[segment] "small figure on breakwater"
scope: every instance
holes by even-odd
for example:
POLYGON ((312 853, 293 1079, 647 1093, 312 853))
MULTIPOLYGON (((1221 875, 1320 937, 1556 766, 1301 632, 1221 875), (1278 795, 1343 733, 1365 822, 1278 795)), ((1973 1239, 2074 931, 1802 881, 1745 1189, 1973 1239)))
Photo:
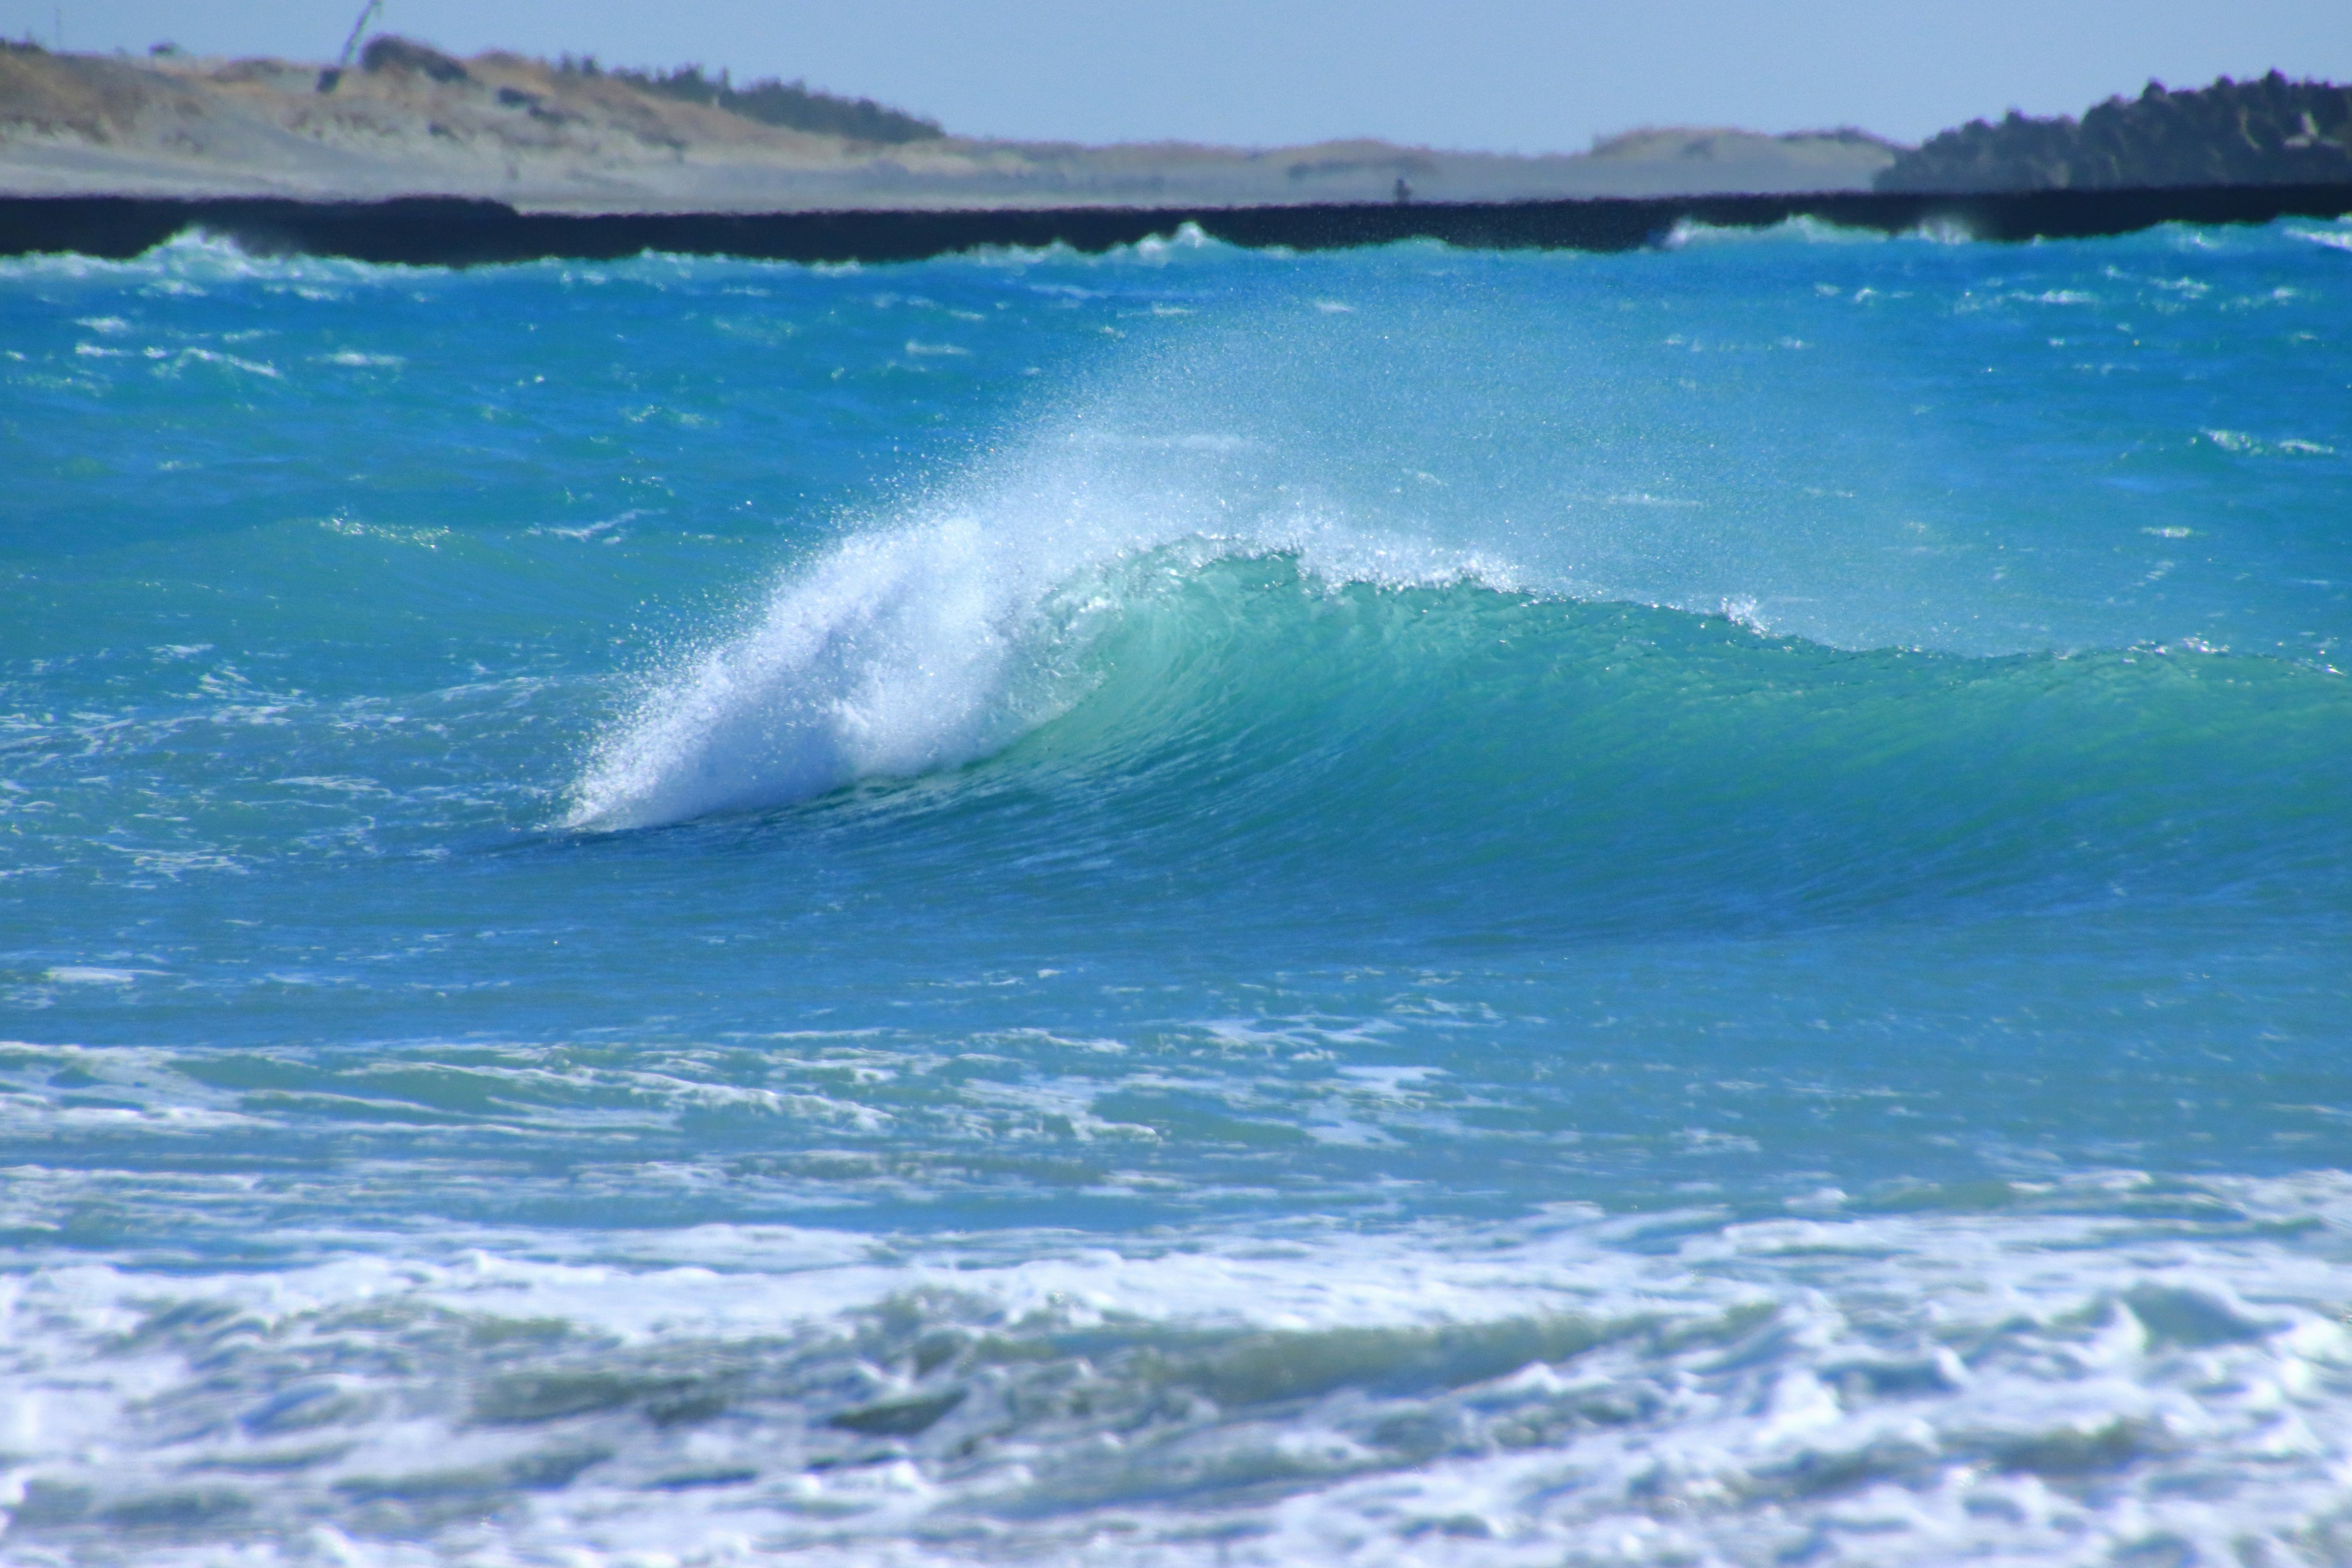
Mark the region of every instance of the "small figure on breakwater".
POLYGON ((1413 195, 1413 190, 1408 180, 1401 175, 1395 181, 1393 191, 1393 200, 1395 205, 1410 205, 1413 195))

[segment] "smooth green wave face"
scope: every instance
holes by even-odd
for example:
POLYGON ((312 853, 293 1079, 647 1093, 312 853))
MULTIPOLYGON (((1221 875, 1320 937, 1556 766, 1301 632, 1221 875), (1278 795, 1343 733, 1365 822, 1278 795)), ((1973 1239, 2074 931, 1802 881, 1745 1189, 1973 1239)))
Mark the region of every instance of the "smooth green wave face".
POLYGON ((2294 223, 2014 248, 1788 229, 1612 258, 1396 248, 1298 258, 1177 239, 1102 258, 1005 253, 860 271, 671 258, 446 272, 252 258, 195 240, 123 266, 59 258, 0 265, 0 1555, 29 1562, 1423 1563, 2338 1563, 2352 1550, 2352 1193, 2346 964, 2351 956, 2352 229, 2294 223))

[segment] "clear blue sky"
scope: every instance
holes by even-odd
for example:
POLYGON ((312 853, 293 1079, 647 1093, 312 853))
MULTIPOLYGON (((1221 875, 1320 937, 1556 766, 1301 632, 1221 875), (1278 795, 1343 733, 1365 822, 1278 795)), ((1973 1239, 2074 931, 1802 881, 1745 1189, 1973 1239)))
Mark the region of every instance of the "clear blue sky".
MULTIPOLYGON (((1402 0, 387 0, 383 26, 463 54, 499 46, 530 53, 593 52, 609 64, 728 66, 740 78, 773 74, 932 114, 956 132, 1098 142, 1173 138, 1265 145, 1365 133, 1406 142, 1527 151, 1582 149, 1593 136, 1646 124, 1731 124, 1769 131, 1853 124, 1907 142, 1980 114, 2073 112, 2156 77, 2179 86, 2268 70, 2352 80, 2352 0, 1459 0, 1444 5, 1402 0)), ((356 0, 0 0, 0 36, 62 37, 69 49, 140 51, 163 38, 197 51, 324 58, 336 51, 360 6, 356 0)))

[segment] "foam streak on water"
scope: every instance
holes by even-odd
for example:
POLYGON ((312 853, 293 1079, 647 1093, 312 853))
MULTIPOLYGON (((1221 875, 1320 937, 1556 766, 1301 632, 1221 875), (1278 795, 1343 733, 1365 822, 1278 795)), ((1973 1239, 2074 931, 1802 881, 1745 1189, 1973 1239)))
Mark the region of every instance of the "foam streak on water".
POLYGON ((2284 1247, 2263 1231, 2340 1207, 2340 1184, 2241 1184, 2158 1196, 2126 1175, 2009 1215, 1844 1215, 1826 1197, 1807 1216, 1733 1226, 1703 1210, 1619 1222, 1562 1211, 1501 1232, 1411 1227, 1375 1239, 1297 1232, 1133 1252, 1045 1235, 898 1248, 820 1233, 712 1228, 606 1240, 629 1263, 466 1255, 444 1264, 360 1258, 273 1275, 155 1281, 96 1268, 49 1271, 10 1294, 15 1435, 45 1460, 18 1512, 63 1540, 210 1521, 365 1560, 397 1558, 385 1541, 427 1533, 460 1555, 799 1552, 814 1561, 1228 1561, 1558 1562, 1559 1554, 1762 1563, 1807 1550, 1921 1564, 1988 1552, 2080 1562, 2161 1542, 2204 1555, 2261 1550, 2325 1560, 2352 1453, 2352 1347, 2336 1305, 2352 1293, 2352 1258, 2284 1247), (50 1357, 94 1371, 68 1384, 38 1369, 50 1357))
POLYGON ((0 270, 0 1559, 11 1563, 1672 1564, 2332 1564, 2352 1560, 2352 798, 2346 226, 2302 223, 2007 248, 1955 237, 1689 231, 1641 256, 1482 255, 1424 245, 1297 258, 1177 239, 1099 258, 1021 251, 863 269, 655 258, 454 272, 267 259, 187 241, 125 265, 46 258, 0 270))

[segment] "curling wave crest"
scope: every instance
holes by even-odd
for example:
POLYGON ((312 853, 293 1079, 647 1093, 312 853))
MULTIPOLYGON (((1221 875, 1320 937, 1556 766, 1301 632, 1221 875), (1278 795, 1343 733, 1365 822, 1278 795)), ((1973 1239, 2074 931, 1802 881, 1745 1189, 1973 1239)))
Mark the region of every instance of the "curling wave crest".
POLYGON ((597 741, 575 790, 567 826, 598 830, 653 826, 713 813, 792 804, 866 778, 904 778, 984 757, 1062 711, 1087 688, 1084 655, 1121 604, 1138 560, 1165 550, 1195 567, 1218 556, 1285 552, 1329 583, 1516 584, 1510 566, 1487 555, 1369 533, 1335 520, 1313 497, 1265 479, 1261 449, 1233 436, 1134 437, 1078 427, 1063 433, 1018 479, 940 500, 908 521, 850 534, 778 583, 735 636, 688 654, 673 671, 650 682, 623 721, 597 741))

